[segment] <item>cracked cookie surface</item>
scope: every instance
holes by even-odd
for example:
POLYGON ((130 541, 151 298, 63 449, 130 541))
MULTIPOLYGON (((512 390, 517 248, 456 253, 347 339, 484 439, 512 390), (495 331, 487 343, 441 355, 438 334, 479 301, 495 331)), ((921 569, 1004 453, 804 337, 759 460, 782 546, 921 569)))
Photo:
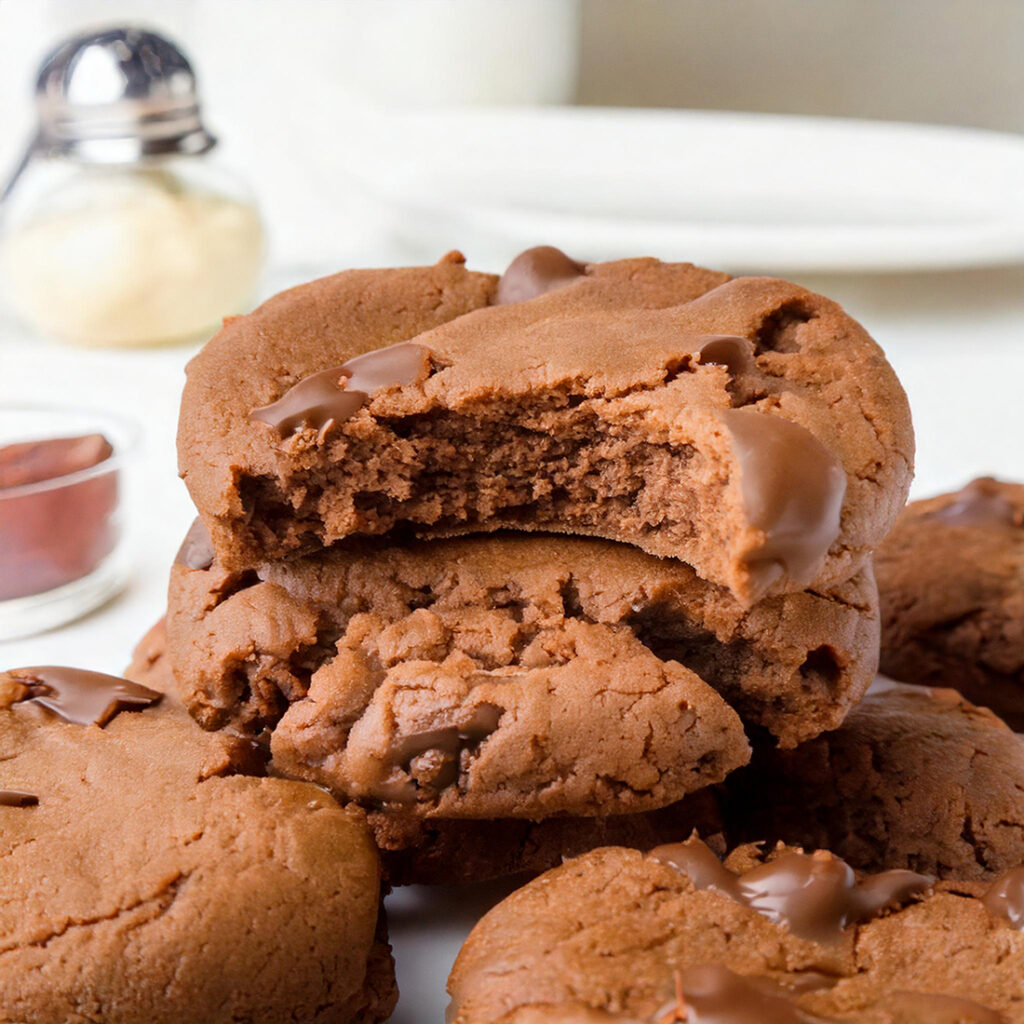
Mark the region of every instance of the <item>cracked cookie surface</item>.
POLYGON ((225 327, 190 364, 179 430, 179 464, 224 566, 238 570, 333 543, 354 533, 383 533, 400 525, 433 536, 504 528, 588 534, 631 543, 657 555, 679 557, 748 604, 769 593, 794 592, 848 579, 888 529, 906 497, 914 451, 906 398, 884 356, 868 335, 833 302, 773 278, 729 278, 688 265, 626 260, 591 266, 537 297, 493 306, 496 282, 451 262, 411 271, 354 272, 295 290, 225 327), (300 382, 331 369, 369 390, 337 390, 347 401, 332 413, 328 380, 302 385, 319 396, 304 420, 300 382), (409 346, 367 363, 365 353, 395 340, 410 343, 426 362, 406 378, 409 346), (403 368, 392 384, 388 366, 398 360, 403 368))
MULTIPOLYGON (((679 852, 690 843, 643 853, 619 848, 599 849, 542 875, 501 902, 477 924, 460 953, 449 980, 454 1024, 520 1024, 540 1020, 650 1022, 665 1019, 675 1000, 675 977, 679 974, 686 990, 695 967, 739 975, 739 985, 772 986, 779 1022, 855 1021, 859 1024, 1018 1024, 1024 1020, 1024 932, 1007 915, 1001 892, 1012 890, 1015 912, 1024 904, 1024 877, 993 885, 945 882, 926 889, 928 880, 905 872, 860 879, 829 853, 805 855, 781 847, 766 856, 749 846, 733 852, 722 867, 715 858, 695 858, 696 871, 679 852), (824 926, 822 934, 810 938, 806 929, 824 926)), ((767 1019, 754 1013, 720 1019, 752 1021, 767 1019)))
POLYGON ((829 595, 781 595, 746 611, 725 591, 705 583, 682 563, 657 559, 626 546, 596 540, 502 535, 422 543, 346 542, 316 556, 266 566, 257 573, 230 573, 201 559, 199 569, 178 563, 172 571, 168 623, 170 657, 185 702, 206 728, 230 727, 254 736, 269 729, 276 770, 319 782, 348 797, 441 817, 533 817, 631 812, 661 806, 722 778, 746 759, 746 741, 736 713, 776 731, 787 746, 838 724, 870 682, 876 629, 873 583, 867 573, 829 595))
POLYGON ((317 559, 267 566, 267 580, 242 580, 216 569, 174 568, 168 646, 179 689, 199 722, 255 736, 268 733, 275 772, 320 783, 343 797, 424 816, 481 818, 628 813, 663 806, 720 779, 747 760, 749 749, 740 720, 718 693, 682 664, 660 659, 627 628, 565 613, 566 577, 533 560, 542 550, 531 538, 486 539, 402 548, 336 549, 317 559), (516 580, 509 578, 510 557, 522 570, 516 580))
POLYGON ((840 728, 786 752, 757 744, 751 765, 729 777, 727 817, 731 840, 780 840, 809 848, 829 848, 859 869, 907 868, 946 878, 987 880, 1024 862, 1024 742, 989 711, 970 704, 955 691, 900 684, 880 678, 840 728))
POLYGON ((361 814, 344 810, 318 788, 291 781, 235 775, 241 752, 235 740, 202 732, 171 696, 144 711, 121 711, 104 726, 72 724, 42 707, 16 679, 0 678, 0 789, 32 793, 34 805, 0 807, 0 1019, 28 1024, 155 1024, 308 1021, 369 1024, 386 1019, 396 1000, 393 969, 380 907, 380 865, 361 814))
MULTIPOLYGON (((583 538, 495 535, 421 543, 347 542, 315 556, 264 566, 258 572, 228 573, 206 555, 193 567, 180 561, 172 568, 168 614, 170 655, 186 704, 206 728, 231 725, 250 734, 272 727, 308 696, 315 680, 331 678, 331 694, 353 689, 361 671, 352 664, 353 650, 373 648, 377 675, 408 662, 437 663, 464 655, 480 673, 553 669, 568 673, 575 642, 591 652, 596 637, 612 651, 631 651, 645 663, 676 661, 712 685, 746 722, 768 729, 787 747, 839 725, 874 678, 877 639, 877 600, 870 568, 829 593, 807 592, 768 599, 746 610, 726 591, 703 581, 686 564, 651 557, 629 546, 583 538)), ((607 659, 592 671, 610 678, 613 662, 607 659)))
POLYGON ((1024 485, 980 477, 961 490, 909 504, 875 555, 883 617, 881 669, 892 677, 928 686, 953 686, 975 703, 991 708, 1017 730, 1024 728, 1024 485))
MULTIPOLYGON (((696 832, 724 852, 724 828, 719 787, 708 787, 664 808, 653 811, 598 817, 558 817, 535 821, 512 818, 482 820, 425 818, 385 809, 369 811, 366 819, 382 857, 386 880, 390 885, 471 883, 525 872, 537 873, 558 865, 566 857, 575 856, 600 846, 623 845, 646 850, 665 842, 685 839, 696 832)), ((179 693, 166 651, 166 625, 161 619, 138 644, 126 676, 162 692, 179 693)))

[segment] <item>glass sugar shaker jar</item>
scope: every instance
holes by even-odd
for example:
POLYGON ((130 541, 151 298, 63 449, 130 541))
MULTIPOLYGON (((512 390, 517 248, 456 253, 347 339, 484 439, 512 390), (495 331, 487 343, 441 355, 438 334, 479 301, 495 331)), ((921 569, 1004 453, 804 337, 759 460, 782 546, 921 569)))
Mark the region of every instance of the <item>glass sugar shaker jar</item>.
POLYGON ((224 316, 243 310, 252 299, 263 264, 264 242, 260 215, 248 186, 210 157, 217 141, 202 124, 195 77, 189 61, 171 41, 150 30, 120 27, 80 34, 61 43, 43 62, 36 84, 37 130, 21 162, 0 194, 0 283, 7 305, 33 330, 81 345, 141 345, 199 338, 212 332, 224 316))

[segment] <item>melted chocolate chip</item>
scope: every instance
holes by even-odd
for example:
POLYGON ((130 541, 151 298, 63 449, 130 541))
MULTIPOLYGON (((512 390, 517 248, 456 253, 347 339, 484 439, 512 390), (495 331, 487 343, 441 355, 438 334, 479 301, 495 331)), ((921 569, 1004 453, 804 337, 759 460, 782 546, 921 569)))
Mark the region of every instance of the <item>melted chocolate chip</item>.
POLYGON ((348 420, 365 405, 372 393, 389 386, 407 386, 424 381, 430 372, 430 352, 422 346, 408 341, 354 357, 339 366, 317 372, 301 380, 276 401, 251 411, 250 419, 266 423, 276 431, 282 439, 305 428, 321 430, 331 424, 348 420))
POLYGON ((174 559, 174 563, 195 570, 208 570, 213 564, 215 555, 207 529, 198 517, 190 527, 174 559))
POLYGON ((680 991, 676 999, 655 1013, 652 1024, 782 1024, 817 1024, 822 1020, 800 1010, 787 992, 768 979, 742 976, 720 964, 708 964, 691 968, 682 975, 680 991))
POLYGON ((120 711, 146 708, 160 701, 162 697, 160 693, 125 679, 91 671, 59 666, 38 666, 12 670, 4 674, 10 679, 25 686, 27 691, 22 699, 36 703, 69 722, 76 724, 106 726, 120 711))
POLYGON ((648 856, 686 874, 698 889, 713 889, 759 912, 774 922, 786 925, 793 934, 820 944, 834 944, 840 941, 847 926, 870 919, 889 906, 902 904, 911 896, 928 888, 934 882, 930 877, 905 870, 886 871, 858 882, 852 869, 840 858, 791 852, 738 876, 726 868, 701 840, 692 839, 684 843, 657 847, 648 856))
POLYGON ((748 409, 723 410, 722 419, 729 432, 738 466, 745 514, 750 524, 764 534, 763 542, 744 555, 756 595, 763 592, 784 573, 794 582, 809 585, 820 569, 821 563, 840 531, 840 515, 847 484, 846 475, 840 461, 807 429, 781 417, 748 409))
POLYGON ((969 527, 1020 526, 1022 522, 1021 517, 1010 502, 998 492, 998 482, 989 476, 972 481, 957 494, 951 504, 930 514, 930 518, 938 519, 949 525, 969 527))
POLYGON ((1005 1024, 1004 1019, 1000 1014, 971 1000, 942 994, 900 991, 885 997, 876 1006, 899 1013, 928 1024, 1005 1024))
POLYGON ((539 246, 524 251, 513 260, 499 280, 495 300, 495 305, 501 305, 527 301, 572 282, 585 274, 586 265, 574 260, 557 248, 550 246, 539 246))
POLYGON ((1004 919, 1015 929, 1024 931, 1024 865, 1005 873, 992 884, 983 897, 984 906, 993 915, 1004 919))
POLYGON ((753 343, 746 338, 728 335, 710 335, 702 339, 702 344, 697 350, 698 361, 702 364, 724 365, 733 376, 743 373, 749 373, 755 365, 753 343))
POLYGON ((28 807, 37 805, 40 799, 34 794, 22 791, 0 789, 0 806, 19 807, 28 807))
POLYGON ((490 703, 481 703, 474 707, 468 719, 461 724, 441 727, 410 734, 397 738, 391 746, 390 755, 393 764, 413 778, 389 778, 374 786, 374 795, 385 801, 411 802, 416 800, 420 783, 431 789, 442 789, 457 781, 459 767, 458 760, 462 750, 476 746, 494 732, 504 710, 490 703))

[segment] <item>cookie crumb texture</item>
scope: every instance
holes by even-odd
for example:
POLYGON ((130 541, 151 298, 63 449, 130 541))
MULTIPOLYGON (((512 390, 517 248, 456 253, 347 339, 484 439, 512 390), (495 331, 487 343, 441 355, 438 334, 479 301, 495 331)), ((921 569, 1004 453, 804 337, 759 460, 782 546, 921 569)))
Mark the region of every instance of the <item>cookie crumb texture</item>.
POLYGON ((173 568, 168 627, 175 674, 189 709, 207 729, 228 727, 255 736, 270 728, 275 768, 362 801, 447 817, 529 817, 624 813, 662 806, 723 778, 749 756, 740 715, 777 732, 786 746, 837 725, 870 683, 877 626, 873 582, 868 572, 828 596, 804 594, 773 598, 746 612, 726 591, 705 583, 682 563, 659 560, 625 546, 585 539, 497 536, 418 544, 346 543, 318 556, 264 567, 259 574, 173 568))
POLYGON ((587 267, 587 274, 529 301, 489 307, 495 282, 452 263, 409 271, 353 272, 295 290, 225 327, 190 365, 179 434, 180 466, 224 567, 245 570, 356 534, 379 534, 401 527, 427 537, 505 528, 586 534, 632 543, 656 555, 678 557, 749 604, 766 595, 829 585, 850 577, 893 523, 909 484, 914 443, 905 395, 877 346, 836 304, 795 286, 773 279, 729 279, 691 266, 629 260, 587 267), (276 401, 302 379, 387 343, 413 340, 429 354, 432 372, 421 383, 378 388, 351 416, 282 435, 251 413, 276 401), (742 344, 744 351, 703 350, 724 336, 742 344))
POLYGON ((23 702, 0 710, 0 781, 6 787, 34 792, 38 805, 0 809, 0 1019, 31 1024, 157 1024, 302 1021, 369 1024, 386 1019, 398 998, 383 920, 378 918, 380 864, 364 822, 315 787, 289 781, 238 776, 223 739, 203 733, 169 697, 157 708, 121 714, 103 729, 60 722, 43 709, 23 702))
MULTIPOLYGON (((780 986, 793 1010, 785 1021, 847 1021, 862 1024, 1020 1024, 1024 1019, 1024 933, 985 904, 986 887, 975 883, 940 883, 926 893, 904 893, 872 917, 848 923, 838 941, 825 943, 803 938, 772 916, 777 899, 767 899, 761 912, 712 888, 697 888, 684 871, 632 850, 605 847, 544 874, 503 901, 477 924, 461 951, 449 979, 453 1024, 524 1024, 529 1021, 654 1021, 674 999, 674 973, 713 963, 751 980, 780 986)), ((764 874, 763 864, 780 862, 793 852, 781 847, 765 857, 752 847, 741 847, 724 862, 733 873, 764 874)), ((804 909, 816 915, 833 913, 838 905, 831 897, 804 909)), ((831 855, 823 852, 805 859, 825 869, 835 864, 831 855)), ((864 890, 878 893, 875 882, 864 890)))
POLYGON ((1024 534, 1024 485, 981 477, 957 492, 911 503, 900 516, 894 528, 875 555, 883 610, 882 670, 892 677, 929 686, 954 687, 975 703, 991 708, 1014 728, 1024 730, 1024 534))

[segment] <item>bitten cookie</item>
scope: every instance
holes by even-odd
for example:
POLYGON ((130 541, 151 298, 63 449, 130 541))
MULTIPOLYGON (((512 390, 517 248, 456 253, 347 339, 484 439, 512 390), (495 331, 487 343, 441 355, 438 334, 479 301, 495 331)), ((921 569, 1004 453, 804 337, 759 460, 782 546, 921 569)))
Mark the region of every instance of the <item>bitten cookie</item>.
MULTIPOLYGON (((257 572, 232 573, 220 568, 197 522, 172 568, 168 612, 171 659, 189 710, 207 729, 230 725, 250 734, 269 728, 289 730, 307 696, 336 722, 341 701, 347 702, 350 726, 388 695, 387 676, 411 662, 447 664, 474 684, 487 682, 485 673, 506 673, 508 683, 531 684, 530 698, 543 703, 555 665, 565 674, 579 661, 594 684, 611 683, 622 656, 637 656, 637 667, 661 672, 674 661, 709 682, 746 722, 769 729, 786 748, 839 725, 873 680, 877 654, 877 604, 871 567, 830 593, 804 593, 774 597, 746 610, 724 589, 704 582, 684 563, 654 558, 626 545, 580 538, 502 535, 429 542, 350 541, 313 556, 264 566, 257 572), (375 664, 373 680, 352 661, 360 651, 375 664)), ((419 687, 441 717, 452 704, 424 667, 419 687)), ((581 704, 571 711, 583 723, 612 709, 581 704)))
POLYGON ((526 537, 403 547, 375 544, 334 549, 317 558, 265 566, 266 579, 179 563, 199 562, 191 535, 173 571, 167 646, 178 684, 193 715, 207 728, 227 727, 252 737, 268 731, 275 773, 316 782, 343 798, 372 806, 393 805, 408 814, 447 818, 529 818, 635 812, 663 806, 721 779, 748 759, 749 749, 739 717, 718 693, 687 667, 658 657, 628 628, 590 618, 574 604, 587 592, 605 564, 590 566, 577 586, 566 570, 536 560, 540 554, 558 555, 526 537))
POLYGON ((647 855, 619 848, 600 849, 544 874, 500 903, 477 924, 461 951, 449 979, 453 1024, 523 1024, 536 1021, 637 1022, 713 1021, 717 1024, 823 1024, 840 1021, 862 1024, 1020 1024, 1024 1016, 1024 868, 986 886, 976 883, 932 883, 928 877, 900 870, 863 878, 829 852, 809 854, 781 847, 764 857, 755 847, 739 848, 723 864, 699 839, 657 848, 647 855))
POLYGON ((1013 727, 1024 731, 1024 485, 983 478, 971 482, 964 490, 909 504, 875 557, 883 611, 882 671, 909 682, 957 688, 973 702, 992 708, 1013 727))
MULTIPOLYGON (((645 850, 669 841, 687 839, 695 832, 725 852, 724 824, 719 787, 708 787, 664 808, 647 812, 588 818, 561 817, 535 821, 508 818, 492 820, 450 819, 427 819, 387 809, 369 811, 366 819, 382 857, 387 882, 392 885, 470 883, 526 872, 537 873, 560 864, 564 858, 578 855, 600 846, 621 845, 645 850)), ((179 692, 167 657, 165 621, 161 619, 138 644, 126 676, 162 692, 179 692)))
POLYGON ((989 711, 974 706, 951 690, 906 685, 880 679, 840 728, 788 751, 758 745, 751 765, 728 778, 728 815, 731 840, 780 840, 810 848, 829 848, 861 870, 903 867, 949 878, 986 880, 1024 862, 1024 742, 989 711))
POLYGON ((235 775, 235 742, 202 732, 172 699, 127 680, 74 669, 41 667, 0 674, 0 1019, 35 1024, 154 1024, 315 1021, 344 1023, 384 1021, 397 1000, 383 918, 379 918, 380 864, 361 814, 344 810, 318 788, 300 783, 235 775))
POLYGON ((836 304, 787 282, 762 278, 729 279, 691 266, 632 260, 537 269, 535 250, 514 263, 501 282, 470 274, 454 261, 420 270, 351 273, 307 285, 226 326, 189 365, 179 430, 179 465, 224 567, 241 570, 327 545, 356 533, 379 534, 401 526, 432 537, 505 528, 594 535, 634 544, 656 555, 678 557, 749 605, 765 595, 834 584, 852 576, 887 531, 906 497, 914 443, 905 395, 879 348, 836 304))

